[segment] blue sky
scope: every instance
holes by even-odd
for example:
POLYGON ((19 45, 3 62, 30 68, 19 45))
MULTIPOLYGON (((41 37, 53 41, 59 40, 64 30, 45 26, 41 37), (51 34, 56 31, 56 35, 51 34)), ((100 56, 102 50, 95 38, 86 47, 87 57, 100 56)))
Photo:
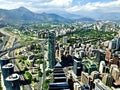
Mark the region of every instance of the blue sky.
POLYGON ((17 8, 22 6, 27 8, 31 10, 31 11, 38 12, 38 13, 41 12, 48 12, 63 11, 71 13, 77 13, 79 14, 81 12, 92 12, 96 11, 107 12, 120 12, 120 0, 0 0, 0 8, 5 9, 12 9, 17 8))

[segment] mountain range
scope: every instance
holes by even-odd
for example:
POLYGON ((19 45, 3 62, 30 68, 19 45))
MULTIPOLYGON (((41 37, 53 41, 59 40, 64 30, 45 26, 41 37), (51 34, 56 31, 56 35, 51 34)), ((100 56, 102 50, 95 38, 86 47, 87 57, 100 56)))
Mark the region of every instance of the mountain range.
POLYGON ((48 13, 42 12, 44 13, 37 13, 33 12, 26 8, 22 7, 20 7, 20 8, 8 10, 4 9, 0 9, 0 22, 11 23, 9 24, 24 23, 41 23, 45 22, 54 23, 66 23, 78 21, 82 22, 85 21, 89 21, 93 22, 97 20, 118 20, 116 21, 120 20, 120 13, 114 13, 116 12, 110 13, 105 12, 103 13, 99 11, 89 13, 91 12, 85 12, 80 14, 82 15, 73 14, 65 12, 58 12, 60 11, 51 13, 50 12, 48 13))
POLYGON ((41 13, 42 14, 35 13, 23 7, 20 7, 20 8, 9 10, 0 9, 0 21, 3 21, 9 23, 16 23, 21 22, 22 24, 22 22, 26 23, 30 23, 45 22, 69 22, 72 20, 67 19, 56 14, 51 13, 53 14, 41 13))
POLYGON ((67 13, 57 13, 59 14, 51 13, 35 13, 31 11, 26 8, 22 7, 19 8, 10 10, 0 9, 0 21, 8 23, 31 23, 46 22, 56 22, 60 23, 67 22, 73 22, 77 20, 80 21, 94 21, 94 19, 86 17, 85 17, 78 15, 67 13))

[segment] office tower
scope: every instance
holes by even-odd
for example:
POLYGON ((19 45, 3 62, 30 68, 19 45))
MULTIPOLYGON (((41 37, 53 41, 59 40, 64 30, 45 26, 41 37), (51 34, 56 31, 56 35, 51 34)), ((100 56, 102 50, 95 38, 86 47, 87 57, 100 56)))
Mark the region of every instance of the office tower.
POLYGON ((19 75, 17 74, 13 74, 11 75, 6 78, 7 84, 6 90, 20 90, 19 75))
POLYGON ((49 50, 48 54, 49 62, 49 67, 52 68, 54 67, 56 62, 55 57, 55 42, 56 44, 55 36, 55 32, 49 32, 49 37, 48 41, 49 45, 49 50))
POLYGON ((97 79, 93 82, 95 82, 95 89, 93 90, 113 90, 109 88, 109 87, 102 83, 102 81, 98 79, 97 79))
POLYGON ((100 73, 97 71, 93 71, 91 74, 91 76, 94 82, 95 79, 99 79, 100 75, 99 77, 100 73))
POLYGON ((82 62, 76 59, 74 59, 73 70, 74 74, 77 76, 81 76, 81 71, 82 73, 83 67, 82 62))
POLYGON ((118 65, 119 59, 118 54, 119 53, 115 52, 112 58, 113 59, 112 63, 118 65))
POLYGON ((62 56, 64 51, 63 47, 60 47, 59 50, 59 58, 61 59, 62 56))
POLYGON ((60 63, 59 62, 54 66, 53 70, 54 74, 57 73, 64 73, 63 67, 62 67, 60 63))
POLYGON ((3 76, 4 84, 7 88, 6 84, 7 86, 6 82, 7 83, 5 79, 9 76, 13 74, 14 72, 14 65, 11 63, 9 63, 5 65, 2 67, 2 74, 3 76))
POLYGON ((114 39, 110 41, 109 44, 108 49, 112 50, 116 48, 116 41, 114 39))
POLYGON ((118 66, 114 64, 111 64, 110 69, 110 73, 112 73, 113 69, 114 68, 118 68, 118 66))
POLYGON ((54 73, 54 81, 55 83, 62 82, 66 82, 66 76, 63 74, 65 74, 62 67, 60 63, 58 62, 54 67, 53 71, 54 73))
POLYGON ((65 73, 64 72, 62 73, 53 73, 53 77, 65 77, 65 73))
POLYGON ((66 76, 61 76, 57 77, 54 77, 54 83, 62 82, 66 82, 66 76))
POLYGON ((107 48, 106 53, 105 60, 109 62, 109 61, 112 57, 112 52, 108 49, 107 48))
POLYGON ((101 60, 105 60, 105 55, 106 55, 104 51, 100 50, 96 50, 96 59, 98 63, 99 64, 101 60))
POLYGON ((117 37, 113 39, 116 41, 116 50, 119 51, 120 51, 120 37, 117 37))
POLYGON ((85 51, 81 50, 80 52, 79 50, 79 54, 80 58, 81 58, 85 57, 85 51))
POLYGON ((63 38, 63 43, 67 43, 67 38, 69 37, 65 36, 63 38))
POLYGON ((102 82, 106 85, 110 87, 113 85, 113 76, 109 74, 107 74, 102 78, 102 82))
POLYGON ((106 66, 105 61, 101 61, 99 67, 99 71, 101 74, 106 72, 105 69, 106 66))
POLYGON ((81 82, 84 84, 89 84, 89 77, 88 73, 82 72, 81 75, 81 82))
POLYGON ((3 66, 9 63, 10 59, 8 57, 4 57, 0 59, 0 65, 1 65, 0 69, 2 69, 2 65, 3 66))
POLYGON ((72 56, 68 54, 66 57, 67 59, 67 66, 73 66, 73 57, 72 56))
POLYGON ((118 68, 113 68, 112 72, 111 73, 115 81, 118 81, 119 80, 119 76, 120 72, 118 68))
POLYGON ((68 89, 69 90, 69 85, 67 81, 66 83, 66 78, 63 68, 59 62, 54 66, 53 72, 54 80, 54 82, 49 84, 49 86, 48 90, 59 90, 68 89))

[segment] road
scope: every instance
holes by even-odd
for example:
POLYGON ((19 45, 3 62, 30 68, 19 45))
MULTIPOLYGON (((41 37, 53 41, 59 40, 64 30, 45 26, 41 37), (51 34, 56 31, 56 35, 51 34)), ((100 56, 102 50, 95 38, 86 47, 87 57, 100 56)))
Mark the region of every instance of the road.
MULTIPOLYGON (((3 41, 1 52, 0 52, 2 55, 9 55, 13 57, 14 57, 14 50, 20 48, 24 46, 25 45, 22 45, 16 46, 16 42, 17 40, 15 36, 13 36, 10 34, 4 31, 4 28, 2 28, 1 27, 0 32, 7 36, 9 36, 8 40, 6 39, 4 43, 3 41), (6 44, 6 42, 7 42, 7 43, 6 44), (8 48, 9 48, 9 49, 8 50, 8 48), (7 53, 8 54, 6 54, 6 53, 7 53)), ((15 65, 15 69, 14 67, 15 72, 20 72, 20 70, 16 62, 16 60, 13 60, 15 65)), ((28 84, 26 85, 24 85, 24 89, 27 90, 32 90, 31 86, 28 84)), ((20 80, 25 81, 25 79, 23 75, 21 73, 20 78, 20 80)), ((13 58, 12 57, 12 59, 13 59, 13 58)))

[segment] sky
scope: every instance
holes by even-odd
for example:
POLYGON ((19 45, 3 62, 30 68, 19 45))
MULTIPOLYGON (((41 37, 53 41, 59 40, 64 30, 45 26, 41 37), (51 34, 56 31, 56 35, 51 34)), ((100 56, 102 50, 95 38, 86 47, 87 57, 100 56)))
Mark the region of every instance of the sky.
POLYGON ((13 9, 21 7, 25 7, 31 10, 31 11, 39 13, 40 12, 52 12, 59 11, 59 12, 61 11, 71 13, 77 13, 79 14, 81 12, 92 12, 96 11, 107 12, 120 12, 120 0, 0 0, 0 8, 3 9, 13 9))

